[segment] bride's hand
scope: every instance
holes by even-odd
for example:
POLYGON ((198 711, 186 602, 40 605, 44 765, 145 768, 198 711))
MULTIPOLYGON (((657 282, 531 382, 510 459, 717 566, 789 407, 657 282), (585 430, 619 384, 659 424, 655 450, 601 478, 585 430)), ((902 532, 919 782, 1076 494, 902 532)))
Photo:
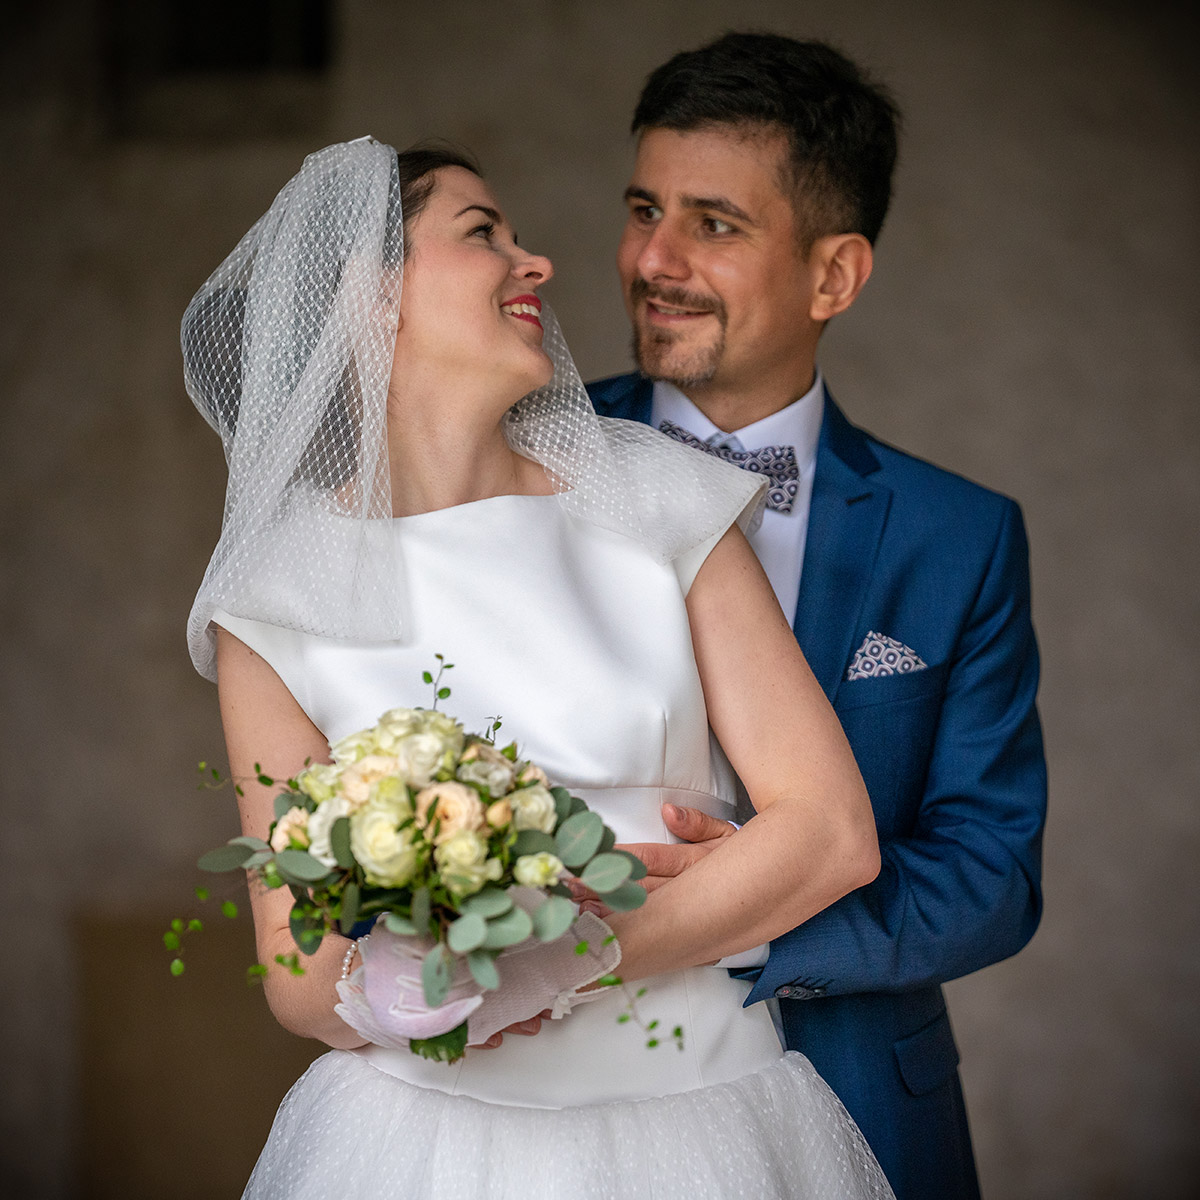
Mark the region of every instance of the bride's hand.
POLYGON ((470 1049, 490 1049, 499 1047, 502 1043, 505 1034, 514 1034, 524 1036, 534 1036, 540 1031, 542 1020, 550 1018, 551 1009, 545 1009, 534 1017, 515 1023, 492 1035, 486 1041, 470 1049))
POLYGON ((681 874, 710 853, 717 845, 735 832, 734 825, 689 807, 667 804, 662 807, 664 822, 669 832, 683 840, 683 844, 649 843, 625 844, 619 847, 637 856, 647 866, 647 877, 641 882, 649 893, 681 874))

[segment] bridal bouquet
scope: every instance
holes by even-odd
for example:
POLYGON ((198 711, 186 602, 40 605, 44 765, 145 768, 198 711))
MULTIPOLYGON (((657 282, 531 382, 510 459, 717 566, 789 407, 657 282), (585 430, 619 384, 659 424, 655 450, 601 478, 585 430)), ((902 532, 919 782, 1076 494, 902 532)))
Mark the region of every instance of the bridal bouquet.
MULTIPOLYGON (((619 957, 609 928, 590 914, 579 914, 563 878, 572 874, 613 910, 635 909, 645 900, 643 863, 614 846, 615 835, 582 800, 551 784, 539 766, 521 759, 514 742, 498 750, 493 739, 498 720, 482 735, 467 735, 458 721, 435 708, 449 693, 438 673, 423 676, 434 688, 434 709, 392 708, 373 727, 351 734, 331 746, 332 764, 308 765, 278 793, 268 840, 242 835, 200 858, 205 871, 249 870, 269 888, 289 887, 294 898, 290 930, 299 952, 311 956, 331 929, 349 935, 358 922, 374 917, 388 935, 361 939, 363 966, 339 986, 339 1014, 372 1042, 404 1045, 424 1056, 454 1062, 483 1033, 466 1019, 483 1007, 485 993, 503 989, 498 960, 545 947, 557 978, 574 986, 619 983, 609 972, 619 957), (591 930, 606 936, 594 947, 584 935, 591 930), (589 972, 588 956, 602 966, 589 972)), ((300 973, 297 958, 279 960, 300 973)))

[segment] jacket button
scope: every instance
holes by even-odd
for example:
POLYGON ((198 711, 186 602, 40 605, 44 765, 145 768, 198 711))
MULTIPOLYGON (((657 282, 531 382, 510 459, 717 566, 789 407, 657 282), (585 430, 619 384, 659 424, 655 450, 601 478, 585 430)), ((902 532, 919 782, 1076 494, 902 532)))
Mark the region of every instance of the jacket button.
POLYGON ((788 985, 784 985, 777 988, 774 993, 775 997, 780 999, 792 997, 796 989, 788 985))

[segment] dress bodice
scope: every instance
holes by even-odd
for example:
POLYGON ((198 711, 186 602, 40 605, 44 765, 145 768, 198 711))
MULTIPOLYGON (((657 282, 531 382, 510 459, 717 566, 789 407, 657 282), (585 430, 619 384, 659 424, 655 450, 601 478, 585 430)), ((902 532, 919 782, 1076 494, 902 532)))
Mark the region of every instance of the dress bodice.
MULTIPOLYGON (((441 706, 474 733, 501 717, 500 741, 512 740, 555 781, 582 795, 624 841, 669 841, 660 811, 668 799, 731 818, 735 792, 732 772, 711 736, 687 618, 685 592, 712 542, 675 564, 660 564, 636 541, 571 517, 549 496, 500 496, 391 522, 405 590, 405 636, 387 643, 339 642, 218 613, 214 619, 264 657, 330 742, 373 723, 388 708, 432 703, 432 689, 421 680, 441 653, 453 666, 442 681, 453 693, 441 706)), ((647 980, 649 1015, 684 1027, 684 1054, 666 1046, 649 1051, 636 1027, 616 1023, 627 999, 617 991, 587 1004, 531 1039, 510 1038, 498 1051, 473 1051, 451 1068, 399 1051, 368 1047, 358 1052, 374 1065, 418 1085, 502 1103, 549 1107, 675 1093, 741 1076, 777 1059, 782 1050, 764 1006, 741 1007, 749 987, 718 968, 699 968, 647 980)))

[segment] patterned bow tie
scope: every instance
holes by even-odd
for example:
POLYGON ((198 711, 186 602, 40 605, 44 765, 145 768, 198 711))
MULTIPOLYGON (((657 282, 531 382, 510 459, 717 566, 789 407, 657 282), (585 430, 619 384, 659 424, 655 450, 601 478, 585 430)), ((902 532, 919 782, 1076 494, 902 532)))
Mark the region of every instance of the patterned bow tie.
POLYGON ((662 420, 659 425, 660 430, 673 440, 713 455, 740 468, 765 476, 769 484, 766 500, 767 508, 783 513, 790 513, 798 490, 799 471, 794 446, 766 446, 754 451, 746 451, 734 436, 715 437, 713 441, 704 441, 668 420, 662 420))

